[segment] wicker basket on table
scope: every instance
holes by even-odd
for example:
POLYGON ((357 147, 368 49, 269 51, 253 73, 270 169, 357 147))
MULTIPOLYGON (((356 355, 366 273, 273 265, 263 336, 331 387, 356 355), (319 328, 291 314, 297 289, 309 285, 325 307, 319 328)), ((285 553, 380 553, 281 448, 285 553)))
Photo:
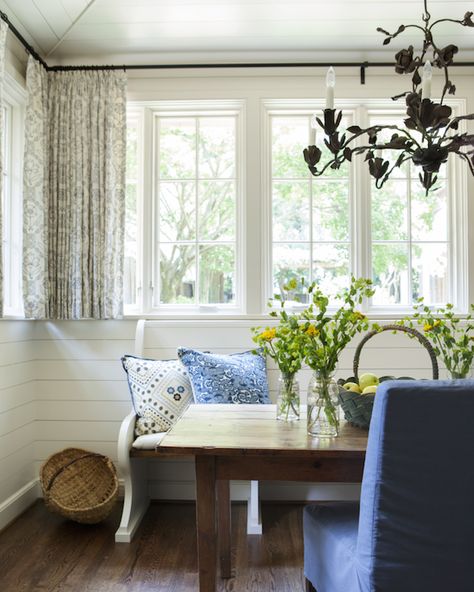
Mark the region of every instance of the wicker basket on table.
POLYGON ((49 509, 77 522, 89 524, 97 523, 106 518, 111 511, 118 496, 118 481, 115 467, 110 459, 103 455, 76 448, 68 448, 51 456, 43 465, 40 472, 40 480, 46 505, 49 509))
MULTIPOLYGON (((432 368, 433 379, 437 380, 439 376, 439 370, 436 355, 429 341, 420 333, 416 329, 399 325, 385 325, 378 330, 374 330, 366 334, 357 347, 354 355, 353 368, 354 376, 345 380, 339 382, 339 398, 346 420, 356 426, 368 429, 370 422, 374 402, 375 394, 367 394, 363 395, 355 392, 347 390, 341 387, 345 382, 354 381, 358 382, 358 377, 360 357, 363 348, 367 341, 381 332, 386 331, 396 331, 403 332, 417 339, 420 343, 427 351, 430 357, 432 368)), ((388 380, 413 379, 407 376, 397 378, 390 376, 381 377, 380 381, 388 380)))

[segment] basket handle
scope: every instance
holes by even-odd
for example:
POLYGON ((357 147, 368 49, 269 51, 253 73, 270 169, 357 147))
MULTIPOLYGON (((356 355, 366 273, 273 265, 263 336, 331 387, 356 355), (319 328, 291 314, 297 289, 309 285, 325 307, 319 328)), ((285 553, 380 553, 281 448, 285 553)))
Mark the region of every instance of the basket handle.
POLYGON ((97 453, 87 453, 70 461, 61 467, 53 474, 45 488, 45 492, 49 492, 54 483, 57 478, 65 469, 79 461, 91 457, 97 457, 103 459, 105 462, 107 459, 107 457, 101 454, 97 453))
POLYGON ((360 357, 363 346, 365 345, 367 341, 382 331, 397 331, 404 332, 416 338, 427 351, 430 357, 432 366, 433 379, 436 380, 439 378, 439 369, 436 355, 431 344, 428 339, 415 329, 411 327, 406 327, 402 325, 386 325, 377 330, 373 330, 366 334, 357 347, 354 356, 353 367, 354 377, 358 378, 358 374, 360 357))

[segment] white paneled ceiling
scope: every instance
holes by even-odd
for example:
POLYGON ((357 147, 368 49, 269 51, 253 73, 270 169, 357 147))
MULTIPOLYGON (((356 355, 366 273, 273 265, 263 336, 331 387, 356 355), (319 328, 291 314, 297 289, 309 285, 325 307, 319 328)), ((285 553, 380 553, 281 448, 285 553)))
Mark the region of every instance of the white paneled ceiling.
MULTIPOLYGON (((107 62, 112 63, 171 62, 280 61, 290 61, 299 59, 339 61, 343 60, 390 59, 396 49, 419 42, 419 32, 406 33, 385 49, 382 45, 383 36, 375 31, 380 26, 393 31, 402 23, 406 24, 420 22, 423 9, 423 0, 0 0, 0 7, 30 40, 49 63, 107 62)), ((460 60, 474 59, 474 29, 448 23, 441 26, 437 38, 439 45, 458 44, 462 51, 458 56, 460 60)), ((434 18, 462 18, 465 12, 474 8, 474 1, 430 0, 429 8, 434 18)))

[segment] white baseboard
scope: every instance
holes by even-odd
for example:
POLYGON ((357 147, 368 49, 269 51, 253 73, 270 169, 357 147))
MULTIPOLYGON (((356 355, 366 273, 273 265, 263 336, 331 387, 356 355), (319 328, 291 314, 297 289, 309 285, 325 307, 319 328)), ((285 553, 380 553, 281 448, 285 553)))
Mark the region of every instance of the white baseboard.
POLYGON ((41 493, 38 479, 36 477, 0 504, 0 530, 4 529, 6 526, 14 520, 30 506, 34 503, 35 500, 41 497, 41 493))

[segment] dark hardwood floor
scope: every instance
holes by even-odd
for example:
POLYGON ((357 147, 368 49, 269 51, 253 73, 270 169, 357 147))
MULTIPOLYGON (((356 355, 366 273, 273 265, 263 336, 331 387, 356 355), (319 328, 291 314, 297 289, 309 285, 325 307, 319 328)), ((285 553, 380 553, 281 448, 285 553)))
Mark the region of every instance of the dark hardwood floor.
MULTIPOLYGON (((0 592, 197 592, 197 566, 194 504, 152 504, 135 539, 132 544, 114 544, 114 533, 120 519, 120 506, 104 523, 94 526, 75 524, 48 512, 40 500, 0 535, 0 592)), ((227 581, 218 578, 219 592, 297 592, 305 590, 302 572, 303 554, 302 529, 302 506, 293 504, 262 504, 264 536, 246 536, 246 506, 234 503, 232 510, 233 524, 233 563, 236 575, 227 581)))

